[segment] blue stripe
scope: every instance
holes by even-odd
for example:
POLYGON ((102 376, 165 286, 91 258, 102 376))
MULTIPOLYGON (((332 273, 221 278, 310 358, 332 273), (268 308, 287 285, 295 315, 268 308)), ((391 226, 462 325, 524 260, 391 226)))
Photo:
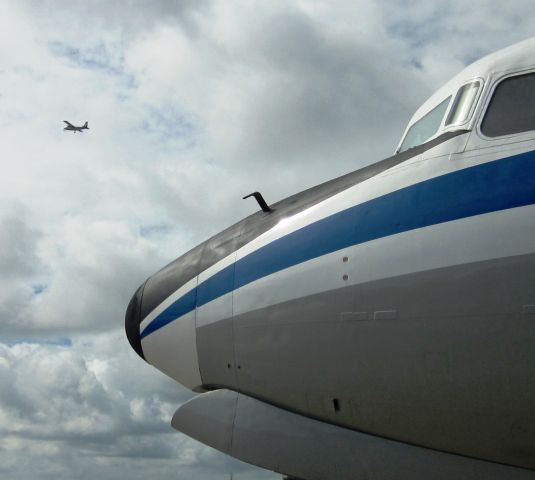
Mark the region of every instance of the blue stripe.
POLYGON ((199 285, 198 290, 198 296, 197 305, 201 306, 233 290, 233 284, 235 264, 233 263, 215 274, 199 285))
POLYGON ((194 288, 181 297, 155 318, 146 328, 141 335, 142 338, 170 323, 176 319, 194 310, 196 303, 197 289, 194 288))
MULTIPOLYGON (((416 229, 477 215, 528 205, 535 203, 535 151, 460 170, 401 189, 337 213, 302 228, 274 241, 225 268, 199 285, 197 289, 197 306, 201 306, 223 295, 266 276, 301 263, 354 245, 416 229)), ((142 338, 177 318, 174 314, 178 311, 183 311, 182 315, 194 309, 194 305, 189 302, 189 310, 175 309, 175 304, 181 303, 183 298, 192 294, 192 290, 156 318, 142 334, 142 338)))

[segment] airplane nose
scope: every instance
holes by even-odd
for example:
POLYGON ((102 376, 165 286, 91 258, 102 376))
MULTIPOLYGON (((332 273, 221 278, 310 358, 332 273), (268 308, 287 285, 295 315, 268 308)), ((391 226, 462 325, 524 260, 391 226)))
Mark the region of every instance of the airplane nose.
POLYGON ((147 362, 188 388, 197 391, 202 387, 197 351, 195 299, 196 295, 196 276, 184 283, 178 276, 181 272, 176 263, 171 266, 156 273, 148 279, 134 294, 127 309, 125 323, 126 334, 133 349, 147 362), (170 297, 169 291, 178 293, 170 297))
POLYGON ((140 324, 142 319, 141 314, 141 305, 143 293, 146 283, 145 281, 137 290, 130 301, 127 308, 125 318, 125 329, 128 340, 131 346, 141 358, 145 359, 145 357, 142 348, 140 336, 140 324))

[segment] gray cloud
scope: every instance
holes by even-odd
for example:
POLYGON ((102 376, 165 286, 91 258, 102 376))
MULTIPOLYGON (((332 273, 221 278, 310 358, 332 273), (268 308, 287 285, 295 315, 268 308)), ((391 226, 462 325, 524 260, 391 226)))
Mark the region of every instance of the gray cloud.
MULTIPOLYGON (((21 343, 9 347, 0 344, 0 457, 4 466, 8 456, 31 455, 37 465, 41 464, 43 477, 71 478, 82 465, 88 468, 93 461, 93 473, 106 465, 113 470, 109 473, 104 468, 104 478, 124 478, 113 473, 114 468, 134 470, 129 464, 136 464, 137 472, 131 471, 131 478, 143 478, 149 472, 160 472, 167 477, 182 468, 205 470, 210 474, 214 465, 226 469, 240 466, 189 439, 172 431, 168 425, 171 414, 191 393, 143 365, 115 333, 112 337, 94 337, 91 344, 74 342, 73 347, 66 347, 21 343), (109 356, 113 343, 114 357, 109 356), (157 460, 159 465, 150 465, 157 460), (150 463, 141 466, 142 461, 150 463)), ((12 477, 20 478, 27 466, 20 464, 13 467, 12 477)))
POLYGON ((0 321, 4 328, 3 333, 7 332, 5 327, 23 322, 22 313, 35 296, 35 292, 45 287, 40 283, 44 273, 44 269, 37 255, 36 250, 41 233, 30 225, 30 221, 24 208, 15 203, 4 217, 0 217, 0 321))
POLYGON ((179 25, 183 28, 187 28, 193 33, 194 17, 205 9, 211 2, 207 0, 154 0, 148 5, 142 0, 127 0, 120 3, 108 2, 104 0, 89 2, 82 0, 61 0, 57 1, 49 0, 40 1, 36 0, 28 0, 23 4, 27 14, 32 16, 36 23, 48 29, 60 29, 60 34, 74 36, 81 43, 93 34, 105 34, 110 31, 118 31, 122 36, 127 37, 148 31, 162 25, 179 25))
POLYGON ((233 469, 237 478, 274 478, 273 474, 246 466, 171 431, 169 423, 173 411, 191 394, 144 363, 130 349, 122 331, 125 306, 136 287, 152 272, 206 238, 258 208, 253 202, 242 202, 242 195, 260 189, 270 202, 391 154, 411 113, 436 88, 473 59, 531 35, 532 1, 522 0, 499 8, 490 0, 438 4, 420 0, 300 2, 195 1, 111 2, 14 0, 0 3, 0 119, 3 173, 0 179, 0 470, 2 478, 163 478, 223 479, 233 469), (63 118, 77 123, 88 120, 91 130, 84 135, 62 132, 63 118))
POLYGON ((133 478, 142 479, 152 476, 159 478, 186 478, 192 475, 206 479, 225 478, 232 471, 250 478, 267 478, 262 474, 255 475, 250 468, 171 430, 169 420, 172 412, 192 394, 140 362, 123 341, 121 334, 93 337, 83 343, 75 342, 72 348, 23 343, 8 347, 0 344, 0 459, 8 478, 87 478, 97 475, 105 479, 133 478))
POLYGON ((0 220, 0 269, 2 276, 12 280, 19 278, 24 278, 35 273, 37 265, 39 261, 36 255, 35 250, 36 245, 39 238, 39 232, 31 227, 25 215, 24 211, 15 206, 9 215, 0 220))

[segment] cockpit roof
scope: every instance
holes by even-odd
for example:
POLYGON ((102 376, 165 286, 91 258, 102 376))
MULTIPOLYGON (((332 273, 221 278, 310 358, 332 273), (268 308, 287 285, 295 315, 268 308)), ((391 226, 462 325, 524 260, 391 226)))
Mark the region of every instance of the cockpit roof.
MULTIPOLYGON (((464 69, 439 89, 420 106, 412 116, 402 137, 403 140, 409 128, 436 107, 443 101, 450 96, 454 96, 460 87, 473 80, 481 79, 488 85, 493 79, 511 71, 521 71, 535 66, 535 37, 534 37, 508 47, 481 58, 464 69)), ((454 126, 439 130, 435 136, 443 132, 467 127, 454 126)))

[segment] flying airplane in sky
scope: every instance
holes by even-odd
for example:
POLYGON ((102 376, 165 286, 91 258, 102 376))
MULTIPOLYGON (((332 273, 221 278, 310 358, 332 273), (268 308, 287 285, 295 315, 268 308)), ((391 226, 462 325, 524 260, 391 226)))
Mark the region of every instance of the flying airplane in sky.
POLYGON ((413 115, 393 156, 270 205, 207 240, 147 279, 134 294, 126 313, 126 333, 133 348, 143 359, 199 395, 178 408, 172 419, 172 427, 240 460, 292 477, 310 480, 399 480, 431 478, 441 480, 535 480, 535 38, 494 53, 469 66, 431 96, 413 115))
POLYGON ((83 126, 75 126, 73 125, 69 122, 65 120, 62 121, 67 125, 64 129, 65 130, 69 131, 73 131, 73 133, 79 132, 83 132, 83 130, 88 129, 89 129, 87 120, 83 126))

